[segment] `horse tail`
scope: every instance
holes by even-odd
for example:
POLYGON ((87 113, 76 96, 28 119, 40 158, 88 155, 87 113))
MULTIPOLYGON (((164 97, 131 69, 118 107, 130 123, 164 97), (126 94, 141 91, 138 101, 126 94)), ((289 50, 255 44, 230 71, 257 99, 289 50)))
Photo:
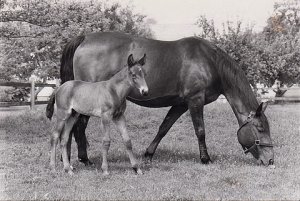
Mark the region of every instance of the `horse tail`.
MULTIPOLYGON (((66 45, 62 53, 61 61, 60 72, 61 84, 65 83, 67 81, 72 80, 74 79, 73 66, 73 59, 75 51, 85 38, 84 34, 73 39, 68 43, 66 45)), ((51 121, 52 115, 53 117, 55 98, 55 90, 50 97, 50 98, 46 108, 46 115, 51 121)))
POLYGON ((67 81, 72 80, 74 79, 73 66, 73 59, 75 51, 85 38, 84 34, 75 38, 68 43, 67 44, 64 49, 62 54, 61 61, 60 73, 61 81, 62 84, 67 81))

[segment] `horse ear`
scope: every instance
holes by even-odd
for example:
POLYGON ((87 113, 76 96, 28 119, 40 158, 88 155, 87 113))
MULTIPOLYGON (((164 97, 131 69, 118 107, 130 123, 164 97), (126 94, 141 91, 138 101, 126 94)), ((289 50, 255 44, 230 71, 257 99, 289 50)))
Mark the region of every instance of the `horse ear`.
POLYGON ((132 54, 130 54, 128 58, 128 59, 127 63, 129 68, 133 66, 135 63, 134 59, 132 54))
POLYGON ((266 102, 262 102, 257 109, 255 115, 257 116, 261 116, 262 114, 262 112, 263 114, 266 109, 268 105, 268 103, 266 102))
POLYGON ((144 54, 143 58, 142 58, 137 62, 141 65, 144 65, 146 61, 146 54, 144 54))

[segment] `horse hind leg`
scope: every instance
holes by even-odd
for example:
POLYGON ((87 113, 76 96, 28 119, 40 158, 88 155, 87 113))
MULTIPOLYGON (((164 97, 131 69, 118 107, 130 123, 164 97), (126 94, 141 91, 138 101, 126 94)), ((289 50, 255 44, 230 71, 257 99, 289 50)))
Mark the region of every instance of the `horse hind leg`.
MULTIPOLYGON (((78 157, 79 161, 85 164, 85 166, 90 166, 94 165, 94 163, 90 161, 87 154, 87 150, 88 142, 86 137, 85 130, 87 126, 89 120, 89 116, 84 115, 80 115, 72 130, 70 135, 72 136, 72 132, 74 135, 74 137, 77 144, 78 152, 78 157)), ((68 154, 70 158, 71 151, 70 153, 71 143, 71 137, 68 144, 68 154)))
POLYGON ((134 171, 138 174, 143 174, 142 170, 140 168, 136 158, 135 157, 132 150, 132 143, 130 138, 127 132, 126 124, 124 115, 123 115, 118 118, 119 119, 114 119, 114 122, 118 129, 123 139, 123 141, 125 145, 126 151, 129 157, 130 161, 131 164, 134 171))
POLYGON ((68 119, 66 120, 64 129, 63 133, 61 137, 61 142, 62 156, 64 167, 65 172, 66 172, 72 175, 73 173, 73 168, 70 164, 70 160, 68 156, 67 145, 69 141, 70 133, 72 129, 73 126, 77 120, 79 115, 77 114, 79 113, 72 113, 68 119))

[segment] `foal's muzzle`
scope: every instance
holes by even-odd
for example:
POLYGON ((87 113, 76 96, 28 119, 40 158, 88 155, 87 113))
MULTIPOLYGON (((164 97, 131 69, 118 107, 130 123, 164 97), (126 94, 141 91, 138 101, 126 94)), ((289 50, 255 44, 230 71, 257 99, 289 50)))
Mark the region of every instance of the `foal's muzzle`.
POLYGON ((148 88, 140 88, 140 91, 141 95, 146 96, 148 95, 148 88))

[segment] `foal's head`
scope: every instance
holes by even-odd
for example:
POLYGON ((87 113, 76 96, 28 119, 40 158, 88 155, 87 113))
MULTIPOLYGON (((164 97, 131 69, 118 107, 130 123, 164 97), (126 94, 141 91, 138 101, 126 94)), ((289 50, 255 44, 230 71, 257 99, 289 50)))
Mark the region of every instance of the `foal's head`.
POLYGON ((148 87, 144 77, 144 71, 142 68, 146 61, 146 53, 140 60, 136 61, 135 61, 132 54, 128 56, 128 65, 129 79, 130 79, 133 86, 138 89, 141 95, 146 96, 148 95, 148 87))

